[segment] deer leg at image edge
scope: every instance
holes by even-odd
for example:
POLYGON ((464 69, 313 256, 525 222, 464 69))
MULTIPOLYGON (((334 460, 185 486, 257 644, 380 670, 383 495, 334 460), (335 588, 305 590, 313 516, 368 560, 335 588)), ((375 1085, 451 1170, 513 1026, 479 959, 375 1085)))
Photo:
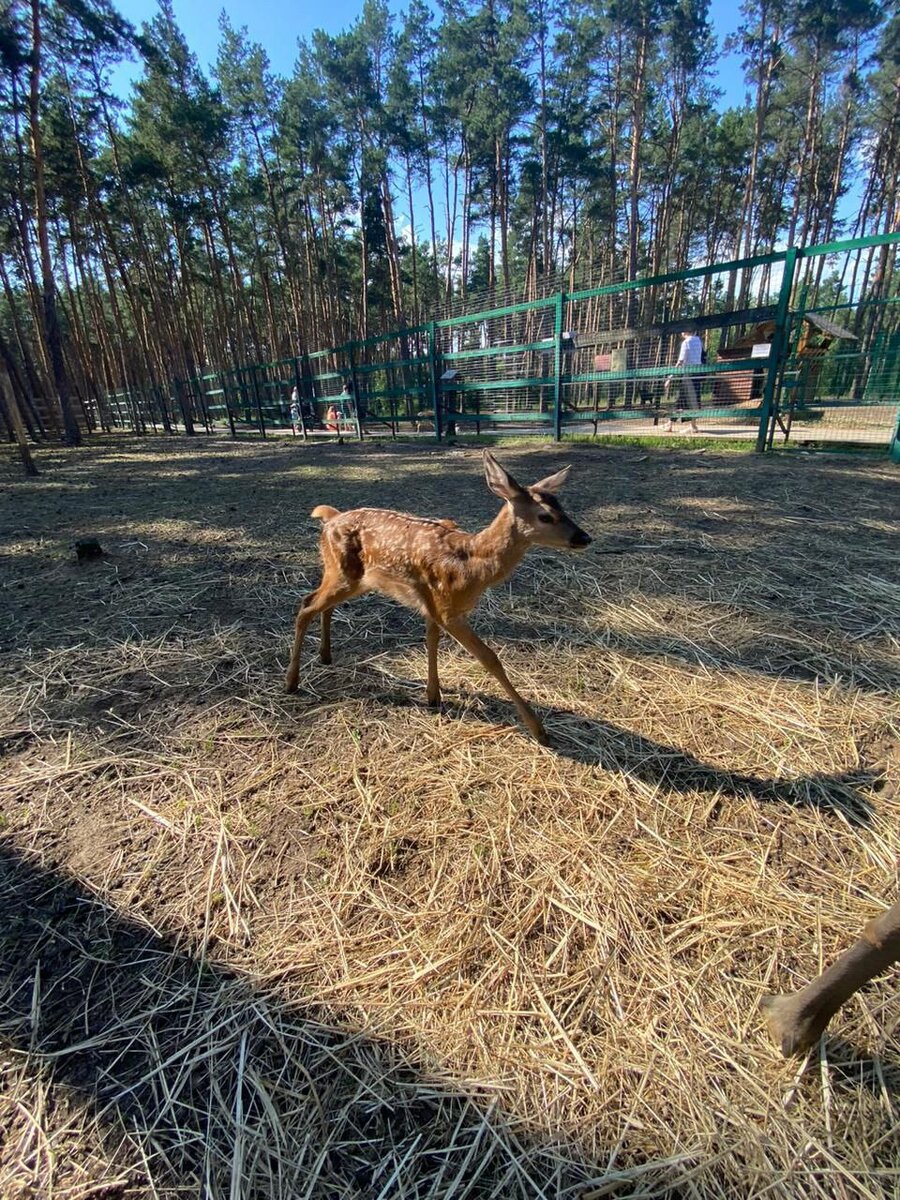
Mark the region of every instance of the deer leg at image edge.
POLYGON ((900 958, 900 902, 880 914, 866 925, 859 940, 809 985, 794 994, 764 997, 761 1006, 766 1016, 770 1034, 785 1056, 803 1053, 816 1041, 840 1006, 867 982, 900 958))

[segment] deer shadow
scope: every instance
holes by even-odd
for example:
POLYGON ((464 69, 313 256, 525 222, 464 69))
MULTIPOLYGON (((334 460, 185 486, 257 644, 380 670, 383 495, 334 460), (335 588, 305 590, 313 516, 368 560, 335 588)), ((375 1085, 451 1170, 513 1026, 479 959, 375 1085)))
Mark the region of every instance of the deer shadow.
MULTIPOLYGON (((756 776, 707 763, 683 748, 660 742, 609 721, 588 718, 569 709, 538 707, 550 740, 548 751, 562 758, 637 780, 670 793, 704 792, 717 797, 749 798, 758 803, 814 808, 839 816, 855 827, 871 824, 872 805, 861 789, 877 789, 884 777, 879 771, 869 768, 831 774, 809 774, 790 779, 756 776)), ((444 714, 471 721, 475 705, 479 717, 516 730, 524 740, 530 736, 516 721, 515 711, 506 699, 478 690, 456 691, 444 688, 440 708, 444 714)), ((359 665, 352 668, 353 675, 372 678, 372 692, 378 692, 385 704, 426 708, 423 683, 394 678, 389 681, 375 668, 359 665)), ((329 665, 318 670, 335 670, 329 665)))
POLYGON ((751 799, 757 802, 815 808, 841 816, 855 827, 870 824, 873 807, 860 789, 876 787, 881 777, 877 772, 865 769, 832 774, 823 773, 802 775, 793 779, 767 778, 727 769, 705 762, 684 749, 663 743, 606 721, 590 720, 570 711, 557 708, 550 710, 547 725, 553 751, 562 757, 637 779, 646 784, 679 793, 702 791, 716 795, 751 799))

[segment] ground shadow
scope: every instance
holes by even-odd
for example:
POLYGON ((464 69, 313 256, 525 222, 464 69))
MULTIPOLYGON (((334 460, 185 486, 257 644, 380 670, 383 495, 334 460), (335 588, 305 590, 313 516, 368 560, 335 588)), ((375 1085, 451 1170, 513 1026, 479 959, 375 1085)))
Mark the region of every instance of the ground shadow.
MULTIPOLYGON (((270 699, 269 732, 290 740, 300 728, 310 733, 321 720, 322 701, 347 701, 364 696, 374 704, 436 712, 425 704, 425 679, 408 679, 354 658, 359 649, 355 638, 343 645, 334 665, 320 665, 314 638, 306 645, 297 695, 284 694, 281 661, 273 661, 264 681, 232 680, 233 659, 222 657, 201 698, 193 681, 185 678, 161 695, 139 670, 104 689, 76 695, 67 690, 57 697, 52 708, 54 723, 83 725, 86 720, 102 736, 127 728, 131 747, 153 746, 160 730, 149 718, 160 714, 174 726, 188 713, 194 714, 228 700, 259 698, 261 682, 270 699)), ((702 792, 714 797, 749 798, 757 802, 814 808, 839 816, 854 826, 869 825, 874 811, 865 791, 878 791, 887 778, 879 767, 868 764, 847 772, 798 775, 791 779, 756 776, 710 764, 683 748, 659 741, 607 720, 591 718, 567 708, 535 706, 550 735, 550 750, 561 757, 643 782, 666 793, 702 792)), ((479 666, 472 664, 473 684, 458 689, 443 687, 440 711, 463 722, 485 720, 515 729, 524 742, 529 741, 512 704, 501 695, 478 688, 479 666)), ((419 619, 398 609, 397 616, 407 620, 387 639, 378 639, 378 656, 420 645, 412 631, 419 619)), ((24 729, 11 731, 0 744, 0 753, 17 751, 34 733, 24 729)))
MULTIPOLYGON (((900 1095, 900 1058, 883 1049, 874 1057, 870 1048, 854 1044, 841 1037, 830 1036, 826 1030, 824 1046, 831 1083, 835 1090, 850 1097, 859 1092, 866 1092, 878 1100, 892 1105, 900 1095)), ((884 985, 876 981, 867 984, 864 990, 872 990, 884 985)), ((838 1013, 830 1024, 835 1025, 841 1020, 838 1013)), ((818 1058, 815 1048, 812 1053, 813 1060, 818 1058)))
POLYGON ((240 1197, 244 1200, 423 1198, 455 1194, 454 1185, 470 1196, 528 1197, 574 1195, 604 1174, 569 1151, 542 1140, 489 1105, 408 1064, 390 1045, 328 1023, 322 1013, 279 1003, 220 966, 210 964, 121 915, 72 880, 0 846, 0 899, 5 916, 0 933, 0 1042, 23 1057, 28 1072, 50 1086, 48 1106, 60 1090, 72 1092, 98 1122, 103 1151, 116 1166, 118 1182, 82 1177, 78 1195, 136 1195, 141 1187, 156 1196, 240 1197))
MULTIPOLYGON (((676 654, 687 661, 799 680, 823 679, 876 692, 894 688, 900 677, 874 640, 899 631, 890 580, 896 575, 895 532, 889 525, 891 479, 868 480, 845 462, 814 460, 792 474, 787 495, 784 462, 750 457, 566 446, 538 455, 510 448, 501 457, 524 480, 563 459, 575 464, 565 495, 566 504, 596 539, 583 564, 606 597, 626 596, 632 589, 655 600, 719 605, 714 642, 700 626, 685 636, 678 617, 667 637, 647 630, 602 629, 604 646, 638 655, 676 654), (810 654, 810 633, 840 634, 842 642, 810 654), (742 643, 738 628, 742 614, 750 616, 756 633, 742 643), (856 619, 860 607, 871 609, 870 629, 861 632, 856 619), (817 537, 828 560, 810 556, 810 539, 817 537), (785 637, 800 620, 803 636, 785 637)), ((99 569, 113 574, 122 601, 152 579, 197 595, 189 574, 200 569, 218 573, 230 607, 251 628, 262 610, 240 612, 244 582, 267 571, 282 577, 284 636, 300 594, 318 579, 317 524, 307 516, 313 505, 408 507, 427 516, 451 516, 472 530, 493 518, 499 505, 482 484, 479 449, 367 444, 293 446, 285 439, 277 444, 241 447, 219 442, 140 442, 97 448, 91 476, 63 455, 64 468, 34 484, 6 484, 0 535, 9 592, 42 638, 27 637, 32 646, 64 644, 71 632, 43 611, 52 588, 71 587, 88 624, 90 611, 105 619, 117 607, 61 554, 73 535, 99 533, 109 554, 99 569)), ((542 607, 557 626, 573 581, 548 566, 542 607)), ((151 624, 142 593, 129 606, 142 631, 188 625, 184 606, 172 607, 151 624)), ((546 633, 539 624, 518 627, 511 617, 500 613, 492 626, 502 637, 533 641, 546 633)), ((570 614, 578 616, 578 591, 575 587, 570 614)))
MULTIPOLYGON (((414 1070, 388 1045, 331 1025, 313 1008, 280 1006, 234 975, 115 913, 83 889, 10 853, 2 865, 3 963, 0 1035, 37 1071, 83 1095, 100 1113, 112 1139, 125 1126, 140 1169, 170 1181, 160 1195, 344 1198, 448 1196, 454 1179, 472 1196, 549 1196, 584 1182, 583 1172, 521 1126, 512 1128, 420 1065, 414 1070)), ((304 463, 304 451, 268 451, 253 461, 217 452, 204 475, 196 452, 182 477, 162 479, 129 461, 107 489, 86 483, 73 532, 94 532, 93 518, 113 545, 109 559, 83 572, 51 557, 42 543, 55 521, 50 507, 34 525, 26 555, 18 525, 0 529, 11 550, 7 601, 16 603, 17 681, 32 685, 31 664, 56 646, 82 648, 112 673, 125 647, 171 640, 173 660, 163 664, 164 690, 138 658, 130 674, 100 679, 92 693, 78 690, 77 670, 49 675, 37 714, 43 726, 5 730, 11 753, 23 738, 57 737, 83 719, 90 738, 117 735, 116 717, 129 719, 128 747, 140 746, 148 713, 174 728, 191 700, 197 710, 227 696, 278 692, 303 570, 318 573, 311 504, 334 499, 335 475, 358 456, 330 447, 304 463), (198 669, 184 654, 220 627, 245 643, 254 674, 236 681, 225 644, 198 669), (286 500, 279 464, 309 465, 286 500), (53 599, 37 568, 53 571, 65 603, 53 599), (150 516, 158 514, 179 524, 153 532, 150 516), (198 544, 211 528, 221 535, 216 543, 198 544), (248 513, 241 506, 250 493, 260 503, 248 513)), ((656 540, 682 498, 728 498, 749 477, 759 494, 725 555, 710 549, 722 524, 716 513, 683 515, 676 530, 684 569, 663 576, 639 544, 602 562, 642 566, 628 585, 658 597, 693 595, 708 558, 719 564, 708 595, 739 607, 725 579, 756 555, 788 590, 807 525, 785 527, 778 499, 766 490, 782 475, 763 462, 690 460, 671 455, 603 450, 579 463, 571 511, 614 490, 629 510, 598 535, 656 540), (651 495, 656 515, 641 510, 642 487, 651 495)), ((723 796, 748 796, 761 803, 812 805, 862 825, 871 814, 859 789, 877 784, 875 772, 777 780, 730 772, 679 749, 575 712, 543 710, 557 755, 669 790, 710 792, 714 809, 723 796)), ((398 465, 394 478, 339 479, 340 502, 414 508, 424 514, 455 516, 470 529, 497 510, 482 485, 475 453, 440 457, 440 471, 423 482, 416 474, 416 456, 386 455, 398 465)), ((886 573, 892 549, 883 530, 866 539, 850 531, 838 560, 822 559, 831 575, 886 573)), ((448 710, 514 725, 515 712, 499 695, 465 691, 445 702, 448 710)), ((417 619, 392 606, 378 648, 422 643, 417 619)), ((494 646, 512 633, 531 643, 550 636, 546 628, 509 624, 500 612, 482 630, 494 646)), ((294 733, 306 707, 302 697, 273 705, 269 733, 294 733)), ((410 689, 391 687, 382 676, 367 691, 368 700, 410 703, 410 689)), ((862 490, 845 489, 883 514, 887 504, 870 480, 862 490)), ((625 648, 636 654, 666 654, 666 644, 650 636, 625 648)), ((560 607, 567 580, 536 602, 543 613, 560 607)), ((726 664, 760 668, 730 646, 716 655, 726 664)), ((814 474, 822 492, 846 470, 822 466, 814 474)), ((754 577, 747 585, 757 614, 767 599, 754 577)), ((362 636, 340 651, 348 663, 364 644, 362 636)), ((347 700, 354 694, 337 678, 329 688, 347 700)), ((522 478, 546 472, 523 459, 522 478)), ((128 867, 141 870, 139 842, 128 867)), ((772 607, 773 631, 787 618, 772 607)), ((500 456, 519 473, 516 453, 500 456)), ((826 594, 831 580, 821 579, 816 594, 826 594)), ((662 1178, 652 1194, 667 1192, 662 1178)))
MULTIPOLYGON (((713 642, 700 626, 686 636, 682 630, 673 629, 663 634, 636 634, 601 626, 598 639, 602 649, 636 658, 673 661, 680 664, 714 670, 742 672, 748 675, 805 684, 814 682, 883 695, 900 687, 900 659, 891 656, 885 644, 880 647, 854 642, 848 655, 846 645, 830 647, 822 642, 814 649, 808 644, 792 645, 777 637, 767 640, 762 636, 729 643, 721 635, 713 642)), ((493 636, 521 644, 547 642, 576 648, 590 643, 590 634, 577 628, 567 614, 555 617, 550 637, 504 612, 493 621, 493 636)))
POLYGON ((796 807, 812 807, 840 815, 853 825, 869 824, 872 814, 871 804, 859 790, 876 786, 881 776, 867 769, 837 774, 804 775, 790 780, 758 777, 717 767, 704 762, 685 750, 658 742, 606 721, 590 721, 578 714, 556 709, 549 712, 546 719, 553 750, 561 756, 629 776, 671 792, 702 791, 721 796, 748 797, 761 803, 778 803, 796 807))
MULTIPOLYGON (((877 789, 884 777, 876 770, 866 768, 835 774, 802 775, 792 779, 763 778, 710 765, 684 749, 662 743, 610 722, 585 718, 582 714, 556 707, 550 709, 537 707, 550 738, 549 751, 572 761, 636 779, 669 793, 704 792, 717 797, 749 798, 760 803, 779 803, 794 807, 812 807, 841 816, 852 825, 868 825, 872 819, 872 806, 860 789, 877 789)), ((523 740, 530 736, 517 723, 515 708, 501 697, 473 689, 457 694, 444 689, 441 705, 442 712, 470 720, 474 703, 487 719, 517 728, 523 740)), ((409 705, 424 706, 424 684, 412 684, 405 688, 376 681, 379 673, 363 666, 352 667, 353 675, 373 678, 365 691, 369 695, 379 692, 383 702, 402 706, 409 705)), ((709 820, 717 816, 714 804, 709 820)))

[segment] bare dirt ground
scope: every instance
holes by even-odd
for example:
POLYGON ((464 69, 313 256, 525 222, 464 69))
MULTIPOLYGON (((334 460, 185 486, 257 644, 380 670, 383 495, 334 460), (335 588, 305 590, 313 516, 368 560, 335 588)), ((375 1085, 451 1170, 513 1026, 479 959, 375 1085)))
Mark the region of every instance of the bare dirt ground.
POLYGON ((424 708, 425 655, 419 618, 375 596, 335 613, 333 667, 319 665, 312 630, 296 697, 280 691, 297 598, 317 582, 315 503, 398 507, 477 528, 497 512, 474 448, 124 439, 40 455, 41 478, 25 482, 11 458, 0 465, 0 1197, 434 1198, 439 1197, 893 1197, 900 1186, 900 971, 896 968, 849 1003, 808 1062, 784 1062, 767 1039, 757 1005, 762 994, 803 985, 855 937, 867 916, 897 898, 900 839, 900 574, 897 550, 900 473, 884 461, 796 455, 789 459, 667 449, 498 448, 498 457, 526 482, 573 461, 564 503, 596 540, 582 557, 536 553, 480 607, 474 622, 545 719, 553 746, 530 742, 495 685, 458 646, 442 642, 443 710, 424 708), (78 564, 71 543, 98 536, 106 556, 78 564))

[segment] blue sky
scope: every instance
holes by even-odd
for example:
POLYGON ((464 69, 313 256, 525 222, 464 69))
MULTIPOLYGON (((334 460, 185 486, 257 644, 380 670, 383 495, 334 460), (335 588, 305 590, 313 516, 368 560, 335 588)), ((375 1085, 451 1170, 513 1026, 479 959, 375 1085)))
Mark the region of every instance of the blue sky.
MULTIPOLYGON (((306 3, 290 4, 280 0, 227 0, 224 5, 197 0, 174 0, 175 16, 190 46, 205 68, 215 61, 219 36, 218 17, 223 6, 236 29, 246 25, 252 40, 264 46, 276 74, 289 75, 295 63, 298 37, 309 37, 317 27, 333 34, 348 28, 362 10, 362 0, 331 0, 325 5, 306 3)), ((720 61, 719 85, 723 90, 722 107, 743 103, 744 89, 739 58, 730 55, 720 61)), ((728 0, 711 0, 711 15, 720 44, 726 35, 734 31, 740 19, 738 5, 728 0)), ((138 27, 155 15, 158 6, 156 0, 117 0, 117 6, 124 16, 138 27)), ((126 96, 130 80, 137 74, 138 66, 126 64, 112 74, 113 90, 126 96)), ((400 0, 391 0, 391 9, 399 11, 405 6, 400 0)))

